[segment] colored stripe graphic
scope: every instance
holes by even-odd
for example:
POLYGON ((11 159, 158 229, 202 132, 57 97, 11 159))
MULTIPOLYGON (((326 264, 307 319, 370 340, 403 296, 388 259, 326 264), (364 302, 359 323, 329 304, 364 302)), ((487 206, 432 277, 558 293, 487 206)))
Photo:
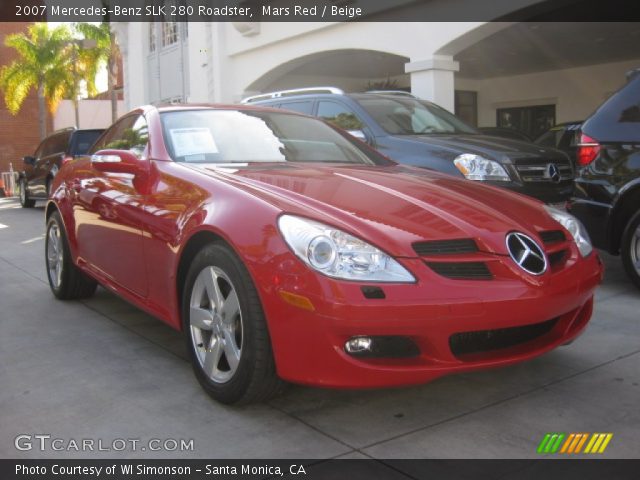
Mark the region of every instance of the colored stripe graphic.
POLYGON ((613 437, 613 433, 567 433, 546 433, 537 449, 537 453, 542 454, 552 454, 556 453, 565 454, 578 454, 582 453, 589 454, 602 454, 605 450, 613 437))

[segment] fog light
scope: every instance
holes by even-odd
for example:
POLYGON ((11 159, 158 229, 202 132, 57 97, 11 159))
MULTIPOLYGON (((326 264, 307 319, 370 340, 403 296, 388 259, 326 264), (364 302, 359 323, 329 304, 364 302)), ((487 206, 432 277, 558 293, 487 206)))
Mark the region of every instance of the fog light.
POLYGON ((370 352, 373 344, 373 340, 369 337, 354 337, 345 342, 345 352, 352 354, 360 354, 366 352, 370 352))

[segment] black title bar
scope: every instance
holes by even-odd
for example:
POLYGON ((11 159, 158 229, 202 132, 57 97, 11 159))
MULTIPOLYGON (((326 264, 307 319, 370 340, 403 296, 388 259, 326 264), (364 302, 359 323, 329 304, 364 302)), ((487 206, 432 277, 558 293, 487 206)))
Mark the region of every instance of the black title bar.
POLYGON ((399 22, 472 21, 640 21, 640 13, 635 2, 626 0, 173 0, 2 0, 0 7, 0 21, 11 22, 19 21, 26 22, 42 21, 61 22, 148 22, 159 21, 220 22, 304 22, 395 21, 399 22))

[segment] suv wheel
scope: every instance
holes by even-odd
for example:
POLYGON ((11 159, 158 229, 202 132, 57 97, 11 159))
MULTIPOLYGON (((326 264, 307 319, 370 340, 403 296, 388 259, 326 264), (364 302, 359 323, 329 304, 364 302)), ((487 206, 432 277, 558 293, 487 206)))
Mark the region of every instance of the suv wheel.
POLYGON ((635 285, 640 289, 640 210, 631 218, 626 227, 622 238, 621 247, 621 254, 623 265, 628 275, 635 285))
POLYGON ((27 184, 26 179, 22 178, 19 185, 20 199, 20 203, 23 208, 32 208, 35 204, 35 200, 29 199, 27 188, 27 184))

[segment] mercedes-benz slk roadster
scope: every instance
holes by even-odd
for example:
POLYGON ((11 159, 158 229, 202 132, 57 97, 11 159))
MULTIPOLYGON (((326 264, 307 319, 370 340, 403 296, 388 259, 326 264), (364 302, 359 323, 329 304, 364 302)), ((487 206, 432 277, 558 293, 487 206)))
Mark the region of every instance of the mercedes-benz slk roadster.
POLYGON ((387 387, 423 383, 447 374, 510 364, 529 359, 571 341, 584 330, 592 313, 594 293, 604 270, 580 222, 567 213, 515 193, 392 162, 352 136, 317 119, 283 111, 247 106, 175 106, 138 108, 121 118, 99 138, 88 155, 66 163, 56 175, 46 213, 46 264, 51 290, 60 299, 89 297, 100 284, 184 333, 196 376, 209 395, 226 404, 261 401, 277 393, 285 381, 318 386, 345 388, 387 387))

